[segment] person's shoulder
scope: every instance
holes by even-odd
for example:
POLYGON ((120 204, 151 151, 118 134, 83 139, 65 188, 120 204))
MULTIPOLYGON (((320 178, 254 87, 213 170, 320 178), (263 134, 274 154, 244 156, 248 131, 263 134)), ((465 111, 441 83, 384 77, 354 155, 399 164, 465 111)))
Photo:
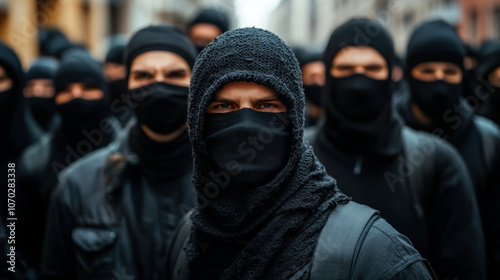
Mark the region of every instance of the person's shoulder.
POLYGON ((476 128, 479 132, 481 135, 486 136, 493 140, 494 141, 491 142, 496 143, 497 148, 497 150, 500 145, 500 129, 498 125, 492 121, 484 117, 480 116, 474 116, 474 123, 476 128))
MULTIPOLYGON (((397 231, 383 218, 378 218, 369 230, 363 243, 360 250, 354 271, 353 279, 359 279, 363 278, 370 279, 394 279, 405 272, 409 268, 422 263, 423 259, 418 252, 413 246, 408 238, 397 231)), ((416 269, 412 268, 412 274, 418 279, 431 279, 428 271, 422 264, 420 269, 416 269)))
POLYGON ((74 195, 78 194, 79 197, 85 197, 87 193, 92 193, 98 191, 103 190, 104 180, 103 171, 106 160, 110 154, 112 147, 106 147, 92 152, 76 161, 60 172, 59 177, 59 183, 54 195, 59 196, 74 195))
POLYGON ((427 157, 432 158, 438 162, 453 162, 460 161, 462 158, 458 152, 450 143, 445 140, 434 134, 423 131, 418 131, 412 128, 407 126, 403 126, 402 133, 403 140, 403 144, 405 144, 409 141, 415 141, 418 148, 418 152, 422 153, 427 157))

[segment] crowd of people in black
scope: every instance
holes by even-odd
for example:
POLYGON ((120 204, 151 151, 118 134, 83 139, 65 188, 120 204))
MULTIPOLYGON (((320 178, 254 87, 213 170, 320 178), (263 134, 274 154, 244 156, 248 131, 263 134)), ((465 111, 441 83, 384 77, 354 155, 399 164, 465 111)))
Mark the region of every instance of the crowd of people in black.
POLYGON ((9 188, 15 188, 15 232, 6 187, 0 203, 0 279, 10 279, 460 279, 500 279, 500 40, 488 40, 477 50, 463 42, 452 25, 440 20, 424 21, 412 31, 404 57, 396 55, 391 35, 384 25, 368 18, 353 18, 334 29, 324 50, 290 47, 275 34, 259 28, 231 29, 225 12, 211 8, 203 9, 183 30, 170 25, 153 25, 140 29, 124 44, 111 46, 104 61, 97 61, 83 46, 72 43, 57 29, 41 29, 39 35, 41 55, 25 73, 13 49, 0 41, 0 159, 9 188))

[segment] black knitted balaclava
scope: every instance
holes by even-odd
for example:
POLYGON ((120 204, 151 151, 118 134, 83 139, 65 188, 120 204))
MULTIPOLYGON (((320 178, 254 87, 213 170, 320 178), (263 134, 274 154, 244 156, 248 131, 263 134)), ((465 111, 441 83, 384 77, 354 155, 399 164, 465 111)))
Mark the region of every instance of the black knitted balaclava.
MULTIPOLYGON (((187 101, 188 87, 161 82, 156 82, 139 88, 129 89, 129 93, 132 98, 137 104, 134 109, 138 122, 147 126, 153 131, 157 133, 166 134, 171 133, 179 129, 186 123, 187 101)), ((192 69, 197 54, 195 49, 185 34, 175 27, 167 25, 154 25, 139 30, 130 40, 126 48, 125 57, 127 71, 130 72, 133 60, 139 55, 146 52, 159 50, 172 52, 183 58, 192 69)))
MULTIPOLYGON (((125 76, 121 79, 113 80, 107 80, 108 89, 111 103, 116 100, 120 100, 122 96, 127 93, 128 82, 125 76)), ((124 58, 125 45, 115 45, 109 49, 105 59, 105 63, 113 63, 119 65, 125 65, 124 58)))
MULTIPOLYGON (((197 193, 198 203, 192 216, 194 228, 187 249, 191 279, 267 279, 288 278, 307 265, 311 259, 318 235, 325 223, 329 212, 338 204, 348 200, 337 188, 334 180, 326 174, 324 169, 313 154, 311 147, 303 144, 304 110, 304 97, 299 66, 292 51, 275 34, 254 27, 229 31, 218 37, 201 52, 194 66, 190 89, 188 117, 189 135, 192 143, 195 169, 194 182, 197 193), (273 90, 286 106, 291 136, 288 143, 288 159, 278 173, 265 184, 256 183, 251 187, 225 186, 223 182, 231 179, 230 171, 213 170, 213 157, 210 145, 225 145, 207 141, 207 122, 215 121, 206 112, 208 105, 217 91, 225 85, 237 81, 253 82, 273 90)), ((222 118, 231 118, 231 113, 236 117, 229 121, 242 125, 248 115, 267 113, 252 112, 249 108, 227 114, 222 118), (243 117, 239 123, 238 117, 243 117)), ((234 147, 227 146, 228 153, 232 153, 234 147)))
POLYGON ((95 100, 89 100, 81 98, 75 98, 66 103, 57 105, 57 108, 61 116, 63 130, 77 138, 81 137, 82 130, 94 128, 98 127, 101 120, 109 116, 109 97, 107 92, 107 88, 101 65, 87 53, 82 51, 76 51, 63 57, 59 68, 56 74, 54 81, 56 96, 68 86, 74 83, 81 83, 98 89, 103 91, 103 98, 95 100))
POLYGON ((31 125, 36 126, 32 117, 27 108, 23 94, 24 82, 24 73, 20 62, 15 52, 0 40, 0 65, 5 71, 7 75, 13 82, 13 86, 5 91, 0 93, 0 136, 0 159, 4 159, 8 158, 13 159, 37 137, 43 131, 31 125))
POLYGON ((444 125, 444 121, 443 114, 454 106, 459 104, 463 89, 463 83, 453 84, 447 82, 443 80, 429 81, 424 81, 414 78, 411 74, 412 69, 420 63, 429 62, 448 62, 459 66, 465 76, 463 63, 466 52, 465 47, 457 33, 452 26, 441 20, 434 20, 422 24, 415 28, 410 37, 407 48, 407 66, 408 71, 407 75, 409 86, 411 93, 411 100, 429 117, 439 126, 444 125))
MULTIPOLYGON (((214 8, 206 8, 201 10, 193 20, 188 24, 188 29, 191 29, 194 25, 199 24, 209 24, 215 26, 219 29, 221 34, 229 30, 229 20, 227 15, 221 10, 214 8)), ((204 45, 196 45, 197 52, 201 52, 206 46, 204 45)))
MULTIPOLYGON (((319 62, 324 63, 322 58, 323 54, 321 51, 317 51, 310 49, 302 49, 296 48, 298 49, 293 49, 298 61, 301 68, 303 71, 303 67, 310 63, 319 62)), ((304 91, 306 99, 307 100, 320 108, 322 105, 322 97, 323 85, 317 84, 304 84, 304 91)))
POLYGON ((401 145, 400 140, 400 134, 401 124, 394 118, 391 106, 391 99, 394 87, 391 77, 391 70, 394 65, 395 57, 392 39, 389 33, 382 25, 375 21, 362 18, 356 18, 348 21, 333 31, 324 53, 324 60, 326 68, 325 103, 325 122, 320 131, 320 139, 322 139, 322 145, 334 145, 351 154, 367 154, 379 156, 393 156, 399 154, 401 145), (332 62, 338 52, 346 47, 360 47, 362 46, 371 47, 381 54, 386 61, 389 72, 387 80, 377 80, 362 74, 357 74, 342 78, 334 77, 330 74, 332 62))
MULTIPOLYGON (((40 126, 46 128, 54 115, 56 110, 54 96, 50 97, 33 97, 27 98, 27 102, 33 116, 40 126)), ((26 81, 28 84, 30 80, 44 79, 53 81, 57 70, 59 66, 58 61, 52 58, 48 57, 41 57, 35 61, 29 69, 26 74, 26 81)))

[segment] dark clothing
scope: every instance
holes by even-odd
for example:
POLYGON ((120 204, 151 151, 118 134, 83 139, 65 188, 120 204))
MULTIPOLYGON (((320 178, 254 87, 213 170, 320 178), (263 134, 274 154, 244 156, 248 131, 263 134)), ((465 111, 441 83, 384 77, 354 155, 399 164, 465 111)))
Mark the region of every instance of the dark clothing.
POLYGON ((407 155, 401 149, 397 156, 386 157, 361 154, 350 154, 332 144, 322 128, 317 132, 311 131, 306 139, 313 141, 315 152, 329 174, 336 178, 343 191, 356 201, 379 210, 384 218, 399 231, 408 237, 423 257, 429 259, 439 278, 485 279, 484 240, 480 224, 479 215, 471 183, 464 164, 459 155, 449 145, 438 139, 405 127, 400 135, 403 145, 407 144, 405 139, 419 139, 422 143, 419 148, 420 159, 407 155), (409 178, 416 168, 425 168, 429 172, 423 179, 422 186, 414 187, 409 178), (422 160, 422 155, 425 162, 418 164, 417 160, 422 160), (421 214, 419 207, 423 210, 421 214))
POLYGON ((447 128, 443 129, 432 126, 427 127, 422 125, 416 120, 411 111, 408 102, 400 104, 399 108, 399 112, 409 126, 415 129, 430 132, 434 132, 454 146, 465 162, 468 170, 471 177, 483 223, 483 228, 486 240, 486 247, 488 267, 488 276, 491 280, 500 278, 500 212, 497 205, 500 205, 500 197, 498 194, 500 187, 500 181, 498 177, 498 168, 500 160, 500 130, 494 123, 482 117, 473 115, 471 110, 462 99, 462 105, 464 110, 462 115, 452 115, 449 119, 453 123, 447 128), (484 144, 488 142, 492 143, 488 148, 484 144))
MULTIPOLYGON (((12 218, 19 218, 19 211, 22 207, 21 200, 17 197, 7 197, 7 193, 8 184, 14 184, 14 190, 19 191, 16 186, 17 171, 9 173, 9 164, 17 164, 18 159, 24 149, 33 143, 43 133, 30 114, 26 101, 23 95, 24 81, 24 74, 19 60, 15 52, 2 42, 0 40, 0 66, 5 70, 5 74, 12 80, 12 87, 0 93, 0 165, 3 169, 0 173, 4 179, 2 187, 2 195, 0 195, 0 219, 3 221, 0 224, 0 233, 7 232, 5 227, 7 223, 8 203, 8 198, 14 199, 16 203, 12 218)), ((11 244, 7 245, 7 236, 1 235, 0 238, 1 253, 0 260, 0 275, 3 276, 21 278, 25 276, 28 280, 30 276, 24 272, 26 266, 19 248, 16 249, 16 265, 17 275, 7 270, 10 266, 6 261, 11 258, 2 252, 6 248, 17 245, 11 244)), ((20 233, 18 228, 15 233, 20 233)), ((14 221, 17 227, 18 222, 14 221)))
POLYGON ((89 153, 106 146, 117 138, 120 127, 117 120, 109 118, 111 125, 111 131, 97 130, 90 130, 78 137, 72 137, 62 128, 47 133, 35 143, 26 149, 20 158, 18 168, 17 184, 22 207, 19 212, 22 217, 19 221, 18 241, 26 256, 26 261, 34 268, 39 268, 47 211, 51 195, 57 185, 59 172, 75 161, 89 153))
MULTIPOLYGON (((423 259, 407 238, 398 232, 377 214, 370 217, 371 222, 363 223, 363 216, 366 211, 378 212, 366 206, 351 202, 337 207, 331 213, 315 245, 315 251, 312 260, 290 279, 309 279, 313 280, 326 279, 433 279, 425 266, 423 259), (359 231, 355 230, 358 222, 363 232, 358 236, 359 231), (352 240, 350 236, 345 236, 348 232, 356 237, 352 240), (344 252, 336 251, 340 248, 345 248, 344 252), (353 249, 344 244, 352 245, 353 249), (385 249, 380 251, 380 246, 385 249), (356 248, 359 244, 360 248, 356 248)), ((185 253, 183 247, 189 239, 189 233, 192 229, 192 224, 188 213, 178 227, 169 250, 169 280, 182 280, 187 279, 187 265, 185 253)))
MULTIPOLYGON (((193 146, 194 168, 194 184, 197 191, 198 203, 192 214, 193 229, 186 246, 189 279, 290 279, 309 264, 313 256, 316 242, 333 209, 348 202, 349 198, 340 192, 334 179, 328 176, 314 154, 311 147, 303 143, 304 115, 304 97, 300 69, 292 51, 280 38, 268 31, 256 28, 243 28, 229 31, 219 36, 201 52, 195 63, 190 89, 188 113, 189 135, 193 146), (286 112, 274 113, 247 108, 219 114, 206 113, 210 102, 216 95, 217 90, 229 83, 239 81, 252 82, 271 89, 286 107, 286 112), (233 137, 223 156, 212 152, 223 150, 225 143, 220 140, 225 133, 226 138, 233 137), (241 178, 240 174, 246 174, 252 178, 241 178), (226 161, 226 168, 221 168, 226 161)), ((389 254, 399 254, 393 250, 389 254)))
POLYGON ((167 246, 179 220, 192 207, 194 194, 191 179, 192 171, 187 133, 165 146, 156 142, 156 148, 151 146, 152 140, 145 139, 139 127, 135 124, 116 142, 104 149, 94 152, 75 163, 61 174, 59 184, 52 198, 48 214, 47 229, 42 266, 42 276, 46 279, 110 279, 114 277, 135 277, 139 279, 166 279, 166 256, 167 246))

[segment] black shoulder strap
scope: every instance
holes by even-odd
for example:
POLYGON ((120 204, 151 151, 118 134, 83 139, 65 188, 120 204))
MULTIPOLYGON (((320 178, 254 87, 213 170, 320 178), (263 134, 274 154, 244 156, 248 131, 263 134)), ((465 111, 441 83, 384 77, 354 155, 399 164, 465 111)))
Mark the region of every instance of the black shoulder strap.
POLYGON ((498 140, 498 137, 495 137, 495 131, 498 136, 498 128, 491 122, 481 117, 476 116, 474 119, 478 133, 480 134, 481 140, 483 157, 486 168, 490 168, 492 165, 497 152, 496 149, 495 140, 498 140))
POLYGON ((356 203, 352 201, 346 204, 337 206, 331 213, 319 237, 317 245, 313 256, 310 279, 315 280, 350 279, 355 267, 356 261, 361 247, 368 232, 375 220, 379 218, 379 212, 367 206, 356 203))
POLYGON ((194 210, 190 210, 182 219, 178 226, 174 235, 171 241, 168 252, 168 275, 171 276, 167 279, 176 280, 182 280, 187 279, 187 257, 185 251, 183 250, 187 243, 189 239, 192 226, 191 218, 190 217, 193 211, 194 210))
MULTIPOLYGON (((424 187, 424 178, 430 177, 432 169, 432 164, 431 166, 430 161, 423 157, 421 164, 415 164, 411 173, 409 177, 409 190, 413 198, 414 208, 418 218, 422 218, 424 214, 423 208, 419 199, 419 195, 424 187)), ((410 155, 414 152, 418 152, 420 148, 422 137, 416 133, 412 133, 412 130, 410 128, 404 127, 402 131, 403 146, 404 152, 404 156, 407 161, 410 159, 410 155)), ((432 141, 431 139, 428 140, 432 141)))

